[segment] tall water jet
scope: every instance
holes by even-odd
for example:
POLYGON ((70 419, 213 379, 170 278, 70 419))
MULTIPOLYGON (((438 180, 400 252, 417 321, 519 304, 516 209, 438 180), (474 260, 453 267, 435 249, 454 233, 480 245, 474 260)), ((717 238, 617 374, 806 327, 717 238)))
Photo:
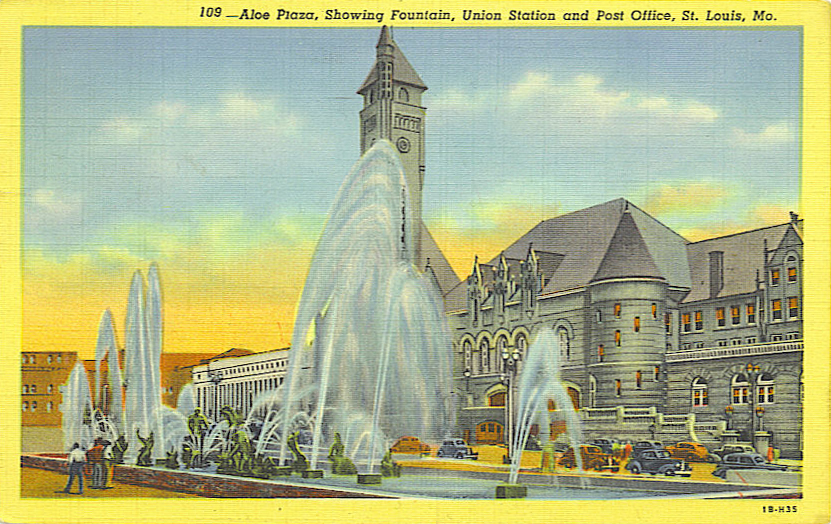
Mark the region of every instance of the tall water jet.
POLYGON ((80 444, 84 450, 91 448, 93 440, 93 409, 88 377, 81 361, 78 361, 70 374, 68 379, 62 390, 63 401, 59 407, 62 414, 62 426, 65 449, 70 449, 74 443, 80 444))
POLYGON ((100 321, 95 353, 95 391, 96 407, 109 415, 110 422, 117 427, 121 426, 123 422, 121 418, 122 411, 121 382, 114 328, 111 312, 108 308, 103 314, 100 321), (102 395, 102 387, 101 364, 108 357, 107 368, 109 391, 108 395, 102 395))
MULTIPOLYGON (((162 425, 160 421, 161 393, 158 377, 159 362, 155 355, 155 351, 150 340, 151 334, 161 329, 154 326, 148 328, 148 317, 153 321, 160 321, 160 318, 146 312, 144 281, 140 272, 136 271, 133 277, 128 301, 126 327, 125 368, 126 399, 125 406, 125 425, 124 430, 129 443, 128 454, 132 457, 141 446, 137 434, 137 430, 145 439, 152 431, 155 442, 163 442, 162 425)), ((153 455, 158 458, 164 455, 161 445, 153 448, 153 455)))
POLYGON ((444 437, 452 421, 451 382, 451 339, 443 312, 442 300, 433 280, 414 269, 413 239, 420 225, 412 222, 406 180, 397 153, 387 141, 379 141, 366 153, 347 176, 334 203, 314 255, 296 316, 289 367, 284 388, 281 462, 285 461, 288 427, 298 413, 307 414, 314 432, 311 465, 315 469, 320 447, 338 431, 344 436, 344 446, 372 471, 392 439, 409 433, 430 441, 444 437))
POLYGON ((582 459, 579 447, 582 439, 579 419, 574 411, 572 401, 561 381, 559 370, 559 340, 551 328, 543 328, 537 335, 529 347, 518 376, 518 405, 516 423, 511 439, 509 454, 512 460, 508 484, 516 484, 521 463, 522 453, 534 422, 543 423, 549 428, 556 413, 562 415, 565 419, 567 434, 570 440, 578 467, 582 470, 582 459), (552 400, 558 409, 555 413, 548 410, 548 400, 552 400))

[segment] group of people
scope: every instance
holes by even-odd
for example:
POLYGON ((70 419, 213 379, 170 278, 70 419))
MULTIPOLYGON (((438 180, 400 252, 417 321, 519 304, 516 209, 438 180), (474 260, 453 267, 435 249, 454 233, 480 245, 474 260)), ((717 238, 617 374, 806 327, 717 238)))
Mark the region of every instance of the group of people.
POLYGON ((91 448, 85 452, 79 443, 74 443, 68 457, 69 471, 69 478, 65 488, 60 492, 65 493, 71 493, 71 487, 76 477, 78 482, 78 494, 83 494, 84 486, 84 474, 86 470, 90 476, 90 489, 107 489, 108 477, 108 462, 112 462, 112 447, 110 442, 102 438, 97 438, 91 448))

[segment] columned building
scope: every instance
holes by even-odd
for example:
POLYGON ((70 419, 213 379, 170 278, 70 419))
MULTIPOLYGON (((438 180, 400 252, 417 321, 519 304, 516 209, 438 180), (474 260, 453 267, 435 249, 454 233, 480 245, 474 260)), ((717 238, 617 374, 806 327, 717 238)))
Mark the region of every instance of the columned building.
POLYGON ((263 393, 277 389, 283 382, 288 364, 288 348, 258 353, 236 348, 211 358, 204 360, 192 369, 194 392, 198 406, 208 418, 218 422, 220 410, 225 406, 231 406, 244 417, 249 414, 257 399, 263 393))

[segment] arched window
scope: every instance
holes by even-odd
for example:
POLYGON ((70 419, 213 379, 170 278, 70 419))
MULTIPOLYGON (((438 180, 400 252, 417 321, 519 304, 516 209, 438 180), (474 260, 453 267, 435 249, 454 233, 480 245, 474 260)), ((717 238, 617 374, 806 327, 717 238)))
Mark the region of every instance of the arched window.
POLYGON ((407 90, 403 87, 399 89, 399 100, 403 102, 409 102, 409 94, 407 90))
POLYGON ((463 344, 464 364, 464 370, 471 370, 472 358, 472 345, 470 340, 465 340, 463 344))
POLYGON ((743 374, 738 374, 733 377, 731 381, 732 399, 732 404, 740 405, 741 404, 747 404, 748 402, 749 388, 750 386, 745 375, 743 374))
POLYGON ((52 359, 53 359, 52 355, 47 355, 47 363, 50 364, 52 363, 52 359))
POLYGON ((708 388, 707 381, 701 377, 696 377, 693 381, 691 386, 692 392, 692 404, 694 407, 701 406, 708 406, 708 388))
POLYGON ((774 403, 774 380, 772 375, 766 373, 761 375, 757 381, 757 402, 760 404, 769 404, 774 403))
POLYGON ((557 330, 559 349, 560 347, 560 356, 561 360, 570 360, 570 343, 567 329, 565 327, 561 327, 557 330))
POLYGON ((481 361, 481 372, 485 373, 489 371, 489 344, 486 338, 480 342, 479 346, 481 361))
POLYGON ((589 377, 589 396, 588 400, 589 406, 587 406, 591 408, 595 407, 596 403, 597 383, 595 376, 590 374, 589 377))
POLYGON ((488 405, 492 407, 504 407, 506 404, 506 391, 501 391, 492 394, 488 398, 488 405))
POLYGON ((25 401, 22 404, 22 411, 24 412, 28 411, 29 403, 25 401))
POLYGON ((524 334, 519 334, 516 338, 515 344, 519 357, 520 361, 524 361, 525 359, 527 347, 527 340, 524 334))
POLYGON ((23 385, 23 394, 28 394, 29 392, 29 386, 27 385, 23 385))

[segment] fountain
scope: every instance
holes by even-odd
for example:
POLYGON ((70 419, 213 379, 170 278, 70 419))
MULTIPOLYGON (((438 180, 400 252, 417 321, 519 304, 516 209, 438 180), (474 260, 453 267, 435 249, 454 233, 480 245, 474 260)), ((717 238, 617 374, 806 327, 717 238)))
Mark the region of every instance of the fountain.
MULTIPOLYGON (((387 141, 378 141, 354 167, 340 189, 315 252, 297 312, 288 371, 283 388, 281 426, 288 429, 299 414, 306 416, 312 436, 310 467, 314 469, 327 448, 322 443, 333 440, 335 432, 342 434, 344 449, 359 468, 373 474, 392 439, 406 434, 434 440, 445 437, 452 421, 451 384, 451 340, 442 308, 442 300, 433 282, 413 267, 413 236, 418 233, 411 219, 407 184, 398 155, 387 141)), ((280 463, 285 463, 289 430, 280 431, 280 463)))
POLYGON ((518 377, 518 404, 517 421, 511 440, 509 455, 512 460, 507 485, 497 486, 497 498, 524 497, 525 487, 517 484, 518 477, 524 445, 529 436, 530 429, 535 422, 541 427, 548 428, 552 422, 552 413, 561 413, 565 418, 568 437, 575 452, 575 459, 579 469, 583 470, 580 446, 582 439, 579 420, 572 406, 571 399, 561 382, 559 374, 559 341, 551 328, 544 328, 539 332, 529 348, 518 377), (553 400, 559 411, 551 413, 548 409, 548 400, 553 400))
POLYGON ((92 419, 93 415, 93 407, 89 384, 86 372, 81 361, 78 361, 70 374, 66 384, 62 387, 63 401, 59 408, 62 413, 62 426, 65 449, 69 449, 77 442, 84 450, 91 448, 94 439, 92 419))

